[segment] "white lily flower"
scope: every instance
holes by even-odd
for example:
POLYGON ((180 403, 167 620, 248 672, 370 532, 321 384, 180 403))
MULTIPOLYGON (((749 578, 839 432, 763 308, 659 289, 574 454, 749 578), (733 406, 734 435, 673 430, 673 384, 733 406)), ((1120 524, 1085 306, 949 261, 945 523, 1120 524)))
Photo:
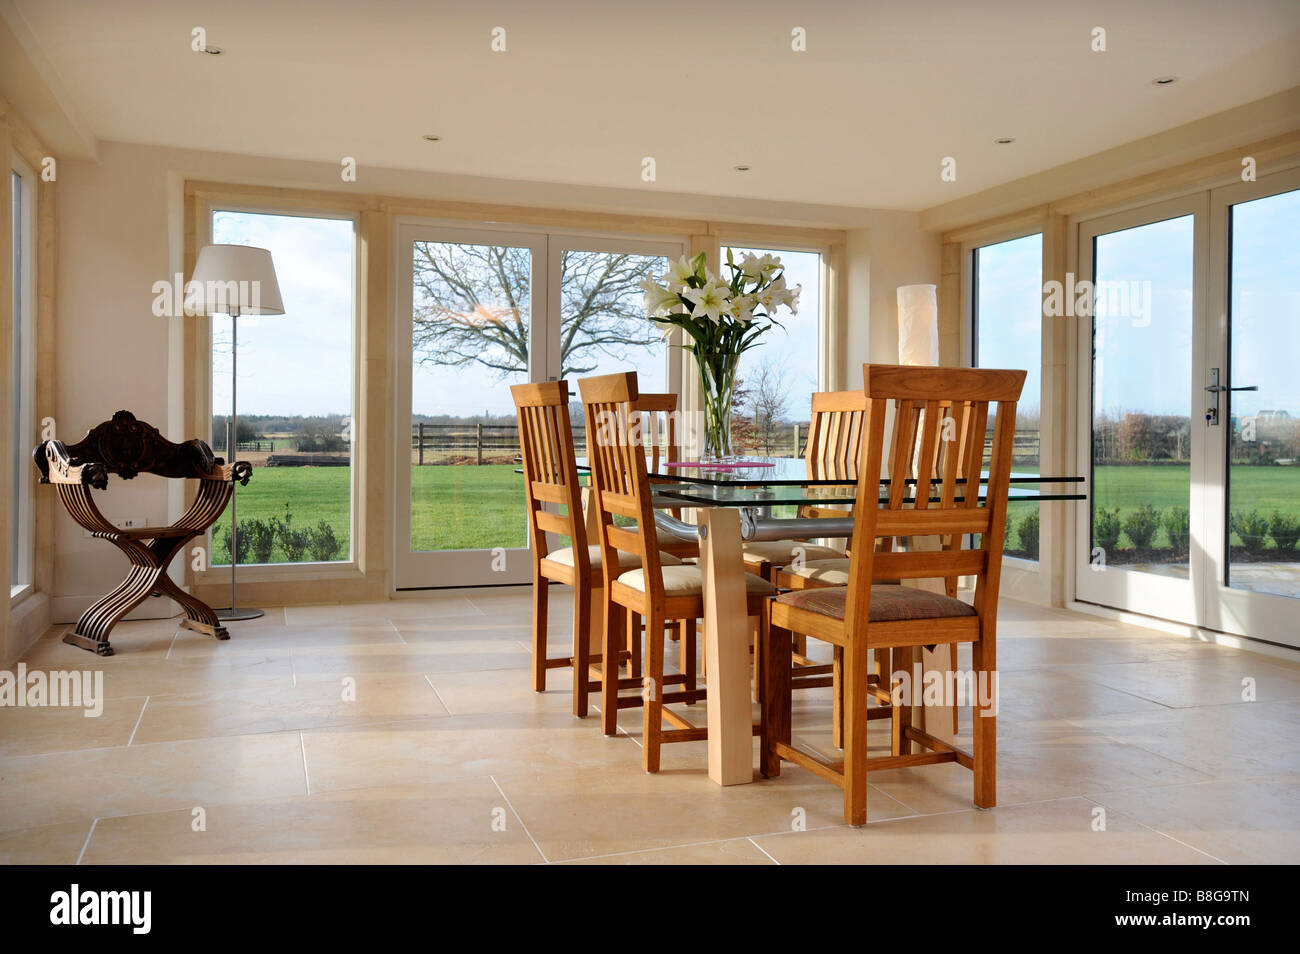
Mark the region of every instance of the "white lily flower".
POLYGON ((668 272, 659 279, 670 287, 686 286, 687 282, 694 274, 694 268, 684 255, 675 262, 670 262, 668 272))
POLYGON ((696 289, 687 289, 683 294, 693 305, 693 315, 706 317, 713 322, 719 322, 731 306, 729 287, 710 276, 703 287, 696 289))
POLYGON ((753 313, 758 304, 757 298, 751 294, 742 294, 732 299, 731 306, 729 313, 743 323, 748 324, 753 321, 753 313))
POLYGON ((676 292, 661 285, 653 279, 647 278, 639 283, 645 294, 644 305, 647 312, 651 317, 658 317, 670 313, 674 306, 680 306, 680 298, 676 292))

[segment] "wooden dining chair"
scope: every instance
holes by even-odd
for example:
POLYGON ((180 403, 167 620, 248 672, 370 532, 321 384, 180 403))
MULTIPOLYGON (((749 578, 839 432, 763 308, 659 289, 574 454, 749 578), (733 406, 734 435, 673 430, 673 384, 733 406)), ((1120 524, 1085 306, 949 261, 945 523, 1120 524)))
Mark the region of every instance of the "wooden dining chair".
MULTIPOLYGON (((604 566, 615 566, 626 553, 641 565, 609 580, 605 591, 606 635, 603 654, 616 651, 609 634, 621 629, 617 617, 626 616, 628 633, 636 633, 643 619, 645 636, 644 679, 620 678, 615 667, 605 667, 602 676, 602 724, 606 735, 617 733, 617 712, 626 708, 643 707, 643 768, 648 772, 658 772, 662 744, 707 739, 707 728, 691 724, 685 717, 665 706, 670 703, 693 703, 705 697, 705 690, 697 686, 695 643, 697 619, 703 615, 704 577, 698 565, 668 565, 661 558, 644 450, 630 424, 638 406, 637 379, 635 371, 579 380, 585 413, 596 522, 604 566), (683 645, 681 672, 670 674, 665 671, 665 625, 677 622, 683 645), (635 521, 635 526, 619 526, 614 518, 635 521), (636 690, 633 695, 620 695, 623 689, 636 690), (674 727, 665 731, 664 720, 674 727)), ((746 573, 747 612, 761 620, 763 601, 776 590, 769 582, 746 573)))
POLYGON ((785 759, 843 787, 845 822, 857 826, 866 822, 866 784, 869 771, 953 761, 974 771, 974 804, 990 808, 996 804, 996 617, 1016 410, 1026 371, 866 365, 863 380, 870 418, 861 454, 848 586, 793 590, 770 602, 761 739, 761 772, 766 777, 778 776, 785 759), (971 642, 974 680, 973 751, 968 752, 911 725, 911 697, 884 711, 891 720, 891 755, 867 759, 868 699, 888 694, 889 687, 872 682, 867 652, 971 642), (844 649, 844 760, 830 761, 792 744, 790 675, 792 632, 806 633, 844 649), (937 579, 954 582, 963 575, 976 576, 973 606, 950 595, 908 586, 874 585, 877 580, 937 579), (981 507, 979 491, 986 429, 991 406, 995 421, 986 497, 981 507), (893 541, 921 536, 939 537, 939 551, 896 550, 893 541), (888 503, 878 504, 885 444, 892 446, 888 503), (915 457, 919 480, 909 486, 906 475, 915 457), (895 409, 891 434, 886 435, 886 411, 891 403, 895 409), (891 550, 876 551, 876 540, 890 540, 891 550), (914 742, 927 751, 912 753, 914 742))
MULTIPOLYGON (((583 505, 570 420, 568 381, 561 381, 511 386, 517 414, 533 562, 532 653, 534 691, 545 692, 546 674, 549 669, 573 667, 573 711, 578 718, 587 716, 589 692, 599 689, 600 681, 592 679, 592 665, 599 664, 604 670, 604 653, 591 653, 592 593, 605 585, 601 547, 592 543, 587 513, 583 505), (573 648, 570 656, 552 657, 547 656, 549 583, 553 581, 574 587, 573 648), (568 538, 570 545, 551 548, 548 533, 568 538)), ((639 660, 632 658, 631 646, 639 644, 639 639, 625 640, 621 631, 613 635, 616 651, 614 671, 623 659, 628 659, 630 677, 639 673, 639 660)), ((640 565, 631 554, 621 554, 617 568, 621 571, 640 565)), ((667 565, 681 562, 676 556, 661 554, 660 561, 667 565)))

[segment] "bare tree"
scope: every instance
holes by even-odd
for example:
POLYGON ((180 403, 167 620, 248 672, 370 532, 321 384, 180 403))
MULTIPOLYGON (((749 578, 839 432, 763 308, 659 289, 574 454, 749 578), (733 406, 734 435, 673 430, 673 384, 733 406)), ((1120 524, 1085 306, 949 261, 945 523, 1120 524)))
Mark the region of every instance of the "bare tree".
POLYGON ((747 394, 750 414, 753 424, 755 443, 763 449, 764 454, 770 455, 780 427, 785 422, 790 396, 790 382, 785 362, 774 356, 766 356, 751 378, 752 384, 747 394))
MULTIPOLYGON (((421 364, 463 367, 479 364, 503 376, 528 369, 531 252, 526 248, 417 242, 414 247, 413 351, 421 364)), ((657 343, 661 332, 645 315, 639 281, 664 267, 662 258, 620 253, 564 251, 561 264, 561 375, 584 374, 596 368, 602 355, 621 361, 629 360, 633 349, 657 343)))

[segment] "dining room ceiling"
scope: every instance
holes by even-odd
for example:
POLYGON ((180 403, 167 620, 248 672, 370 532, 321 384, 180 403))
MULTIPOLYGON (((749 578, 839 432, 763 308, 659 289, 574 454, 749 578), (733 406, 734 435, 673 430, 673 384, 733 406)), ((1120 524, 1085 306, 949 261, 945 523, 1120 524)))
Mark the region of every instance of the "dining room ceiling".
POLYGON ((496 0, 473 3, 402 0, 113 0, 5 0, 5 16, 36 44, 38 56, 96 139, 307 160, 320 160, 521 180, 891 209, 925 209, 1300 85, 1300 4, 1293 0, 1094 0, 1088 4, 1014 0, 899 2, 749 0, 745 3, 496 0), (196 27, 222 56, 193 50, 196 27), (954 159, 955 180, 942 177, 944 158, 954 159), (1097 27, 1104 29, 1105 51, 1095 51, 1097 27))

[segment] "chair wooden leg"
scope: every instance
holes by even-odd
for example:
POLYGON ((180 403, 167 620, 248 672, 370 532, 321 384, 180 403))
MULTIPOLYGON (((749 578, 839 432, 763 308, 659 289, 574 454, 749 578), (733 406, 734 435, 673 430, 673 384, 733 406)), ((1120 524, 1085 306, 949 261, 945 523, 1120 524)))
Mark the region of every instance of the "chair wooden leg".
POLYGON ((973 668, 977 677, 977 693, 987 693, 989 697, 977 699, 972 711, 974 778, 974 804, 982 809, 996 807, 996 677, 996 656, 994 642, 991 636, 973 644, 973 668))
MULTIPOLYGON (((892 705, 891 724, 891 755, 895 756, 911 754, 912 744, 905 734, 905 728, 911 724, 913 714, 911 705, 892 705)), ((890 649, 890 686, 893 690, 895 674, 905 673, 910 680, 912 671, 911 662, 913 652, 911 648, 890 649)), ((906 698, 906 702, 913 702, 918 694, 919 687, 911 685, 906 698)))
POLYGON ((536 575, 533 580, 532 623, 533 649, 532 653, 533 673, 533 688, 535 692, 544 692, 546 688, 547 630, 548 596, 548 580, 536 575))
POLYGON ((681 671, 685 677, 685 690, 690 691, 695 691, 697 687, 697 639, 696 620, 693 618, 679 621, 678 628, 679 635, 680 667, 681 671))
POLYGON ((573 646, 572 654, 573 692, 573 707, 574 715, 579 718, 586 718, 588 711, 588 691, 591 656, 590 643, 590 633, 592 617, 592 589, 586 586, 579 586, 575 588, 574 599, 573 646))
POLYGON ((628 612, 627 639, 629 654, 628 673, 630 677, 637 678, 642 677, 642 629, 644 620, 641 615, 629 610, 628 612))
POLYGON ((793 663, 791 632, 780 627, 763 625, 762 641, 766 643, 763 655, 767 661, 768 671, 763 681, 764 693, 761 709, 760 736, 760 773, 767 778, 780 776, 781 760, 774 747, 777 742, 789 744, 791 740, 791 714, 792 704, 791 671, 793 663))
POLYGON ((833 657, 832 668, 833 684, 832 688, 833 708, 832 742, 835 747, 843 749, 843 733, 844 699, 843 695, 844 680, 843 647, 836 645, 833 649, 833 657))
POLYGON ((620 667, 619 660, 625 640, 624 627, 627 617, 626 609, 609 599, 606 592, 604 609, 605 615, 605 624, 602 645, 601 682, 601 711, 602 733, 607 736, 617 735, 617 726, 620 667))
POLYGON ((860 826, 866 823, 867 811, 867 736, 869 722, 867 716, 868 692, 868 652, 862 640, 856 640, 844 651, 844 815, 846 823, 853 826, 860 826))
POLYGON ((753 649, 753 698, 755 702, 761 702, 763 698, 763 684, 765 676, 765 667, 763 654, 765 650, 760 638, 759 621, 755 618, 752 622, 751 636, 753 649))
POLYGON ((645 670, 646 675, 643 681, 643 734, 642 743, 643 767, 646 772, 657 773, 660 767, 664 683, 665 645, 664 620, 653 614, 644 617, 646 646, 645 670))

